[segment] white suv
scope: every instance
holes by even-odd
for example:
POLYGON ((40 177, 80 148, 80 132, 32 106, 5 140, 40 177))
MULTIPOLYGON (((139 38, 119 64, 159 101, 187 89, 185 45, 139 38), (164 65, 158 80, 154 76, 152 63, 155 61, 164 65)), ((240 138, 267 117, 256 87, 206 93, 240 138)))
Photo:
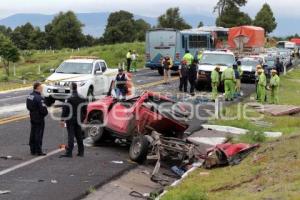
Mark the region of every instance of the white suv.
POLYGON ((98 96, 108 92, 111 84, 118 72, 118 69, 109 69, 105 61, 92 57, 70 57, 72 58, 65 61, 56 69, 52 75, 47 78, 44 85, 44 89, 43 94, 45 98, 47 103, 51 105, 57 100, 63 100, 68 98, 71 94, 70 86, 72 82, 77 83, 78 87, 78 92, 82 97, 87 98, 93 98, 94 96, 98 96))

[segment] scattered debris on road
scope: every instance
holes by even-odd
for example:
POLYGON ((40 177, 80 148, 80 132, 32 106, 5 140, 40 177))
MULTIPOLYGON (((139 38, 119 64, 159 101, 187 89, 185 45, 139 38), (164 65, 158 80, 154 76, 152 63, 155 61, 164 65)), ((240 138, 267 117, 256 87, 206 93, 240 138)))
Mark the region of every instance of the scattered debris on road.
POLYGON ((51 181, 52 184, 57 184, 59 182, 57 180, 53 179, 51 181))
POLYGON ((111 161, 112 163, 117 164, 123 164, 125 162, 121 161, 111 161))
POLYGON ((0 159, 9 160, 24 160, 21 158, 16 157, 9 155, 5 156, 0 156, 0 159))
POLYGON ((12 192, 9 190, 0 190, 0 195, 8 194, 12 192))
POLYGON ((264 132, 264 134, 266 137, 273 138, 277 138, 282 136, 284 134, 281 132, 264 132))
POLYGON ((299 113, 300 113, 300 108, 299 106, 287 105, 266 105, 262 106, 257 104, 252 104, 249 106, 251 106, 257 110, 261 113, 264 113, 269 114, 273 116, 278 116, 293 115, 299 113))
POLYGON ((214 147, 207 151, 207 156, 203 165, 205 169, 209 169, 220 166, 235 165, 239 164, 242 160, 248 156, 252 151, 256 150, 259 146, 260 145, 239 144, 235 144, 228 143, 224 144, 221 144, 214 147))
POLYGON ((248 130, 234 127, 227 126, 211 125, 202 125, 202 126, 204 129, 220 131, 220 132, 224 132, 238 135, 243 135, 248 133, 249 132, 248 130))

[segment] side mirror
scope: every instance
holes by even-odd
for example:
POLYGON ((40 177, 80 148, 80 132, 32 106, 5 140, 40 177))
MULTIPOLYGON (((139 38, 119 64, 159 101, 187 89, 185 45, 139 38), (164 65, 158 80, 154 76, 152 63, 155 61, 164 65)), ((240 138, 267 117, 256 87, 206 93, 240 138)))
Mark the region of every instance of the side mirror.
POLYGON ((101 71, 97 71, 96 70, 95 75, 102 75, 104 73, 101 71))
POLYGON ((51 72, 49 73, 54 73, 55 71, 54 67, 53 69, 52 67, 49 71, 51 72))

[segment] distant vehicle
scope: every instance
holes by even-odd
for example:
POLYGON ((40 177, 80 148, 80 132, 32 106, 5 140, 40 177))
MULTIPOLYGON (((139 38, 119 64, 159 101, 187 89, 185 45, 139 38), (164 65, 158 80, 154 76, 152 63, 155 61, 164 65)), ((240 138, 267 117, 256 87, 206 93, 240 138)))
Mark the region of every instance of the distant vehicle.
POLYGON ((300 38, 292 38, 290 41, 294 43, 295 43, 296 47, 299 48, 300 48, 300 38))
POLYGON ((151 135, 152 129, 160 133, 165 137, 182 137, 188 126, 186 122, 187 116, 184 114, 186 110, 175 102, 161 95, 149 92, 145 92, 140 96, 135 97, 122 102, 118 101, 111 96, 106 96, 97 101, 90 103, 87 109, 87 117, 84 123, 88 125, 85 130, 87 136, 89 136, 95 143, 103 141, 107 138, 114 138, 125 139, 132 144, 129 151, 129 156, 133 161, 141 163, 146 159, 150 143, 149 139, 152 140, 151 135))
POLYGON ((294 49, 296 48, 296 44, 295 42, 285 41, 281 41, 277 42, 277 43, 276 47, 280 49, 294 49))
POLYGON ((266 60, 265 67, 266 65, 265 70, 265 72, 267 76, 267 78, 271 78, 271 71, 272 69, 276 69, 276 57, 272 57, 268 56, 264 59, 266 60))
POLYGON ((243 82, 255 82, 256 76, 255 78, 256 69, 257 65, 260 65, 260 63, 257 59, 250 57, 246 57, 241 59, 240 59, 242 67, 241 65, 241 67, 243 72, 242 79, 243 82))
POLYGON ((199 50, 204 49, 212 49, 212 38, 211 33, 207 32, 203 32, 194 30, 186 30, 180 31, 173 29, 154 29, 146 32, 146 62, 145 66, 153 70, 158 70, 159 74, 163 76, 164 70, 161 64, 163 57, 168 55, 172 58, 173 62, 173 66, 172 70, 177 71, 180 64, 181 60, 185 53, 187 49, 195 56, 199 50))
POLYGON ((236 62, 234 54, 232 52, 216 51, 204 51, 202 59, 198 66, 198 72, 197 89, 200 90, 205 87, 210 87, 211 83, 211 72, 217 67, 215 66, 219 66, 221 67, 221 71, 219 72, 223 72, 228 66, 231 66, 236 62))
POLYGON ((70 86, 72 82, 77 83, 78 87, 78 92, 82 97, 87 98, 92 98, 95 96, 101 95, 105 93, 109 90, 111 83, 114 79, 117 74, 118 69, 109 69, 105 61, 94 57, 70 57, 72 58, 63 62, 56 70, 52 70, 54 73, 46 79, 43 93, 45 97, 47 104, 51 105, 57 100, 63 100, 68 98, 71 94, 70 86))

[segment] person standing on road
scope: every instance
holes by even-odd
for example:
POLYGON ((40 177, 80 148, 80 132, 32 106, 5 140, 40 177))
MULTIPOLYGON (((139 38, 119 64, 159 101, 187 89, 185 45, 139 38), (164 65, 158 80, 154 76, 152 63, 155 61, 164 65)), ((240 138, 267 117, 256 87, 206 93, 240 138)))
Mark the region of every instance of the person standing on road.
POLYGON ((284 71, 284 67, 282 63, 283 62, 281 62, 279 57, 276 58, 275 68, 276 66, 277 75, 280 76, 280 73, 284 71))
POLYGON ((259 77, 258 81, 257 92, 258 102, 263 103, 265 102, 266 98, 266 87, 267 83, 266 76, 263 69, 259 69, 261 70, 258 70, 258 77, 259 77))
POLYGON ((273 69, 272 71, 271 69, 272 76, 270 81, 271 95, 271 102, 269 103, 274 104, 278 104, 279 102, 279 90, 280 82, 280 78, 277 74, 277 71, 273 69))
POLYGON ((188 66, 188 77, 190 85, 190 92, 191 96, 195 96, 195 87, 197 79, 198 64, 198 60, 194 59, 192 62, 192 64, 188 66))
POLYGON ((48 115, 48 113, 47 107, 44 102, 44 98, 41 95, 41 94, 43 90, 41 83, 37 82, 38 83, 34 83, 33 88, 34 91, 27 97, 26 106, 30 113, 31 130, 29 143, 30 149, 32 155, 43 156, 47 155, 42 151, 43 136, 45 126, 45 122, 44 118, 48 115))
POLYGON ((127 53, 126 57, 127 63, 127 72, 130 72, 131 68, 130 70, 131 67, 131 63, 132 61, 131 56, 132 52, 130 49, 127 53))
POLYGON ((179 67, 179 71, 180 81, 179 90, 180 92, 184 91, 185 93, 187 92, 188 80, 188 68, 187 63, 184 59, 181 63, 181 65, 179 67))
POLYGON ((173 62, 170 56, 168 55, 164 57, 161 64, 164 70, 164 83, 166 84, 170 84, 171 78, 171 69, 173 65, 173 62))
POLYGON ((137 72, 137 61, 138 55, 135 50, 134 50, 131 55, 131 60, 132 64, 131 62, 132 72, 137 72))
POLYGON ((185 55, 183 57, 183 61, 184 59, 187 63, 187 65, 191 65, 194 59, 194 57, 190 52, 189 50, 186 50, 185 55))
POLYGON ((220 66, 216 66, 216 68, 212 71, 211 75, 211 79, 212 95, 212 99, 210 100, 215 101, 217 99, 218 95, 218 89, 220 82, 220 74, 219 76, 220 70, 220 66))
POLYGON ((66 104, 63 107, 62 111, 62 115, 61 126, 65 128, 65 123, 66 125, 68 133, 68 145, 66 148, 66 153, 60 156, 61 158, 63 157, 67 157, 71 158, 74 146, 74 136, 76 139, 78 148, 78 152, 77 156, 82 157, 84 156, 84 150, 83 139, 82 128, 80 124, 82 123, 86 114, 86 99, 80 97, 77 91, 77 84, 73 82, 71 85, 72 93, 71 97, 66 100, 66 104))
POLYGON ((123 68, 120 68, 118 71, 118 73, 115 80, 115 86, 116 98, 120 100, 124 100, 126 98, 127 90, 128 90, 127 85, 128 78, 126 74, 126 72, 125 74, 123 68))
POLYGON ((243 72, 241 66, 241 62, 239 61, 237 61, 237 64, 234 64, 233 67, 235 74, 236 81, 235 88, 235 96, 241 96, 241 79, 243 72))
POLYGON ((203 52, 200 50, 199 49, 197 56, 198 62, 201 62, 203 56, 203 52))
POLYGON ((232 67, 233 66, 231 66, 226 69, 225 70, 222 74, 222 81, 224 81, 225 97, 225 101, 233 101, 233 99, 235 91, 235 81, 236 81, 235 77, 235 73, 232 67))

